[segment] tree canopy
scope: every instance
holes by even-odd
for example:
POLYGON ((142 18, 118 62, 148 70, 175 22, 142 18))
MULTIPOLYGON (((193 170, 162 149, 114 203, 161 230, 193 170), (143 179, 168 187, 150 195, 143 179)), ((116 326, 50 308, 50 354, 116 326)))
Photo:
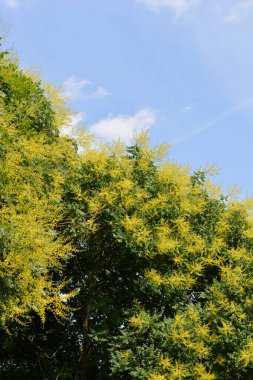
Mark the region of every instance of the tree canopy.
POLYGON ((1 322, 0 377, 4 379, 82 379, 193 380, 216 380, 253 379, 253 327, 252 323, 253 301, 253 225, 250 202, 226 195, 209 179, 213 171, 212 167, 195 171, 168 160, 166 146, 151 147, 144 132, 136 137, 132 145, 127 147, 120 143, 100 144, 87 134, 75 138, 60 136, 59 127, 70 124, 69 112, 60 94, 53 88, 21 70, 6 54, 2 53, 0 61, 0 160, 0 256, 0 318, 1 322))
POLYGON ((0 213, 1 217, 0 222, 0 323, 4 325, 11 321, 28 317, 30 311, 35 310, 43 320, 46 308, 53 309, 57 313, 62 313, 63 305, 59 298, 59 286, 52 282, 51 273, 54 268, 58 268, 71 250, 67 241, 57 234, 55 227, 60 221, 63 206, 61 199, 62 186, 72 169, 75 158, 75 151, 70 141, 59 137, 56 112, 49 96, 42 87, 40 82, 22 71, 17 65, 6 53, 2 53, 0 59, 0 213))

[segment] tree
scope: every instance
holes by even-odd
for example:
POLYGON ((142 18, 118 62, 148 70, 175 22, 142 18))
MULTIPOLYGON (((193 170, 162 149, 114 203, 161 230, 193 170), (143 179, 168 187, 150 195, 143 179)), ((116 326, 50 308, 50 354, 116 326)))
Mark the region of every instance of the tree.
POLYGON ((0 229, 1 262, 0 267, 0 294, 1 324, 11 332, 9 336, 2 330, 0 354, 0 379, 111 379, 163 380, 168 379, 228 380, 251 379, 253 375, 253 335, 252 322, 253 222, 248 203, 224 195, 210 180, 211 168, 192 172, 187 168, 167 160, 165 147, 151 147, 145 134, 138 136, 130 147, 117 143, 109 145, 99 144, 86 135, 77 140, 59 136, 57 128, 68 123, 68 113, 56 91, 21 71, 15 63, 2 53, 0 71, 1 152, 0 173, 1 216, 0 229), (59 320, 65 311, 65 320, 59 320), (26 325, 20 325, 25 319, 26 325))
POLYGON ((70 250, 70 245, 57 233, 56 226, 60 220, 63 207, 61 196, 65 179, 69 177, 73 166, 76 161, 76 152, 71 141, 65 138, 60 138, 58 131, 59 123, 67 122, 66 111, 59 115, 58 109, 65 110, 59 97, 55 105, 50 98, 50 93, 43 89, 41 82, 21 70, 13 59, 9 57, 7 52, 2 52, 0 57, 0 211, 0 325, 6 327, 11 322, 16 321, 23 322, 33 310, 44 320, 46 310, 50 310, 57 315, 63 315, 66 307, 62 301, 61 290, 63 283, 55 283, 52 274, 55 269, 60 270, 63 260, 66 260, 70 250))
POLYGON ((110 374, 116 379, 141 379, 158 380, 183 378, 208 380, 217 379, 246 379, 252 377, 252 359, 251 343, 253 338, 251 325, 252 303, 252 219, 245 203, 223 196, 220 190, 209 181, 207 171, 200 170, 191 175, 188 169, 171 162, 161 162, 161 148, 151 148, 143 135, 132 147, 115 146, 83 150, 79 197, 68 194, 68 220, 72 221, 70 228, 66 230, 67 236, 71 236, 79 251, 69 268, 73 289, 78 285, 79 293, 73 302, 80 307, 74 318, 81 340, 78 379, 107 378, 110 374))

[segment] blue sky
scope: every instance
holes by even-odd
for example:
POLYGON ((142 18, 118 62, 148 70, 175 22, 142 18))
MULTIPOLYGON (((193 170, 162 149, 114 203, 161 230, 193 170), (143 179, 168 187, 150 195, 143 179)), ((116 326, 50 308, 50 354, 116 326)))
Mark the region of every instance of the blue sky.
POLYGON ((39 68, 46 79, 62 86, 64 93, 71 97, 70 104, 77 113, 72 123, 84 125, 99 137, 108 140, 120 137, 128 144, 134 131, 150 128, 151 143, 172 143, 169 158, 183 164, 190 164, 194 169, 212 163, 221 168, 216 180, 222 183, 225 189, 232 184, 240 186, 244 195, 253 195, 253 55, 253 0, 75 0, 0 0, 0 16, 4 23, 9 25, 9 34, 6 44, 15 48, 19 55, 22 66, 39 68))

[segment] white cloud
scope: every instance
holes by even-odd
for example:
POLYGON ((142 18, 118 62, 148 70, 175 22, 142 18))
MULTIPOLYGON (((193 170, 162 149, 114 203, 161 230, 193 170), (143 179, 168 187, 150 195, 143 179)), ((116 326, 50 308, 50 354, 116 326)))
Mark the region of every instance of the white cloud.
POLYGON ((98 86, 93 92, 90 90, 85 91, 85 87, 92 86, 92 82, 86 79, 78 79, 75 75, 71 75, 67 80, 63 82, 62 87, 62 92, 64 97, 71 98, 72 100, 85 99, 100 99, 110 95, 110 93, 102 86, 98 86))
POLYGON ((253 97, 249 97, 251 98, 246 99, 239 103, 225 110, 218 115, 214 118, 193 129, 192 131, 176 138, 172 141, 172 145, 175 145, 182 142, 187 140, 202 133, 207 130, 214 127, 220 122, 230 116, 242 110, 253 106, 253 97))
POLYGON ((86 80, 87 79, 79 80, 75 75, 71 75, 67 80, 63 82, 62 87, 62 91, 64 96, 69 97, 67 98, 78 99, 83 98, 83 88, 90 84, 90 81, 86 80))
POLYGON ((197 3, 197 0, 136 0, 141 3, 142 3, 152 10, 153 11, 158 12, 160 9, 165 8, 169 9, 175 12, 177 16, 180 16, 185 13, 197 3))
POLYGON ((4 0, 6 6, 13 9, 17 9, 19 5, 19 1, 17 0, 4 0))
POLYGON ((98 137, 107 141, 120 139, 126 143, 130 142, 134 134, 148 129, 154 125, 156 120, 155 113, 149 109, 144 108, 139 111, 133 115, 119 115, 114 117, 110 116, 106 119, 100 121, 90 127, 90 132, 98 137))
POLYGON ((246 16, 251 12, 253 11, 253 0, 247 0, 245 1, 233 4, 230 8, 228 13, 225 18, 225 21, 230 22, 239 22, 242 18, 246 16))
POLYGON ((110 95, 110 93, 102 86, 98 86, 96 90, 90 95, 91 98, 100 99, 110 95))
POLYGON ((69 136, 74 138, 75 136, 75 132, 76 128, 80 122, 81 123, 84 119, 84 114, 81 112, 80 112, 70 116, 70 120, 69 124, 60 128, 60 134, 63 136, 69 136))

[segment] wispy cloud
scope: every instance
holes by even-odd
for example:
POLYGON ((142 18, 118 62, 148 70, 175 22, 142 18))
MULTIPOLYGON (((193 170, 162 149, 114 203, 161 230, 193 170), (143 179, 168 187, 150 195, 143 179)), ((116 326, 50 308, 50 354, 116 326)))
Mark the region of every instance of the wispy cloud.
POLYGON ((243 109, 251 107, 253 104, 253 97, 249 97, 251 98, 246 99, 230 108, 227 109, 222 112, 214 118, 193 129, 192 131, 176 138, 172 141, 172 145, 175 145, 182 142, 187 140, 202 133, 207 130, 215 126, 224 119, 234 114, 235 114, 243 109))
POLYGON ((64 96, 73 100, 88 99, 100 99, 110 95, 110 94, 103 86, 99 86, 93 91, 88 86, 92 86, 92 82, 86 79, 80 79, 75 76, 76 75, 71 75, 67 80, 63 82, 62 86, 62 90, 63 96, 64 96))
POLYGON ((250 14, 249 13, 253 12, 253 0, 248 0, 244 1, 238 2, 231 6, 225 18, 225 21, 230 22, 237 22, 241 21, 242 18, 247 16, 250 14))
POLYGON ((103 86, 98 86, 96 90, 92 93, 91 93, 90 97, 96 99, 100 99, 108 96, 111 95, 103 86))
POLYGON ((120 139, 126 143, 130 142, 134 134, 150 128, 155 124, 156 118, 155 114, 152 110, 144 108, 139 111, 133 115, 119 115, 114 117, 110 116, 106 119, 100 121, 90 127, 90 131, 96 136, 106 141, 108 141, 120 139))
POLYGON ((4 0, 5 5, 8 7, 13 9, 17 9, 19 7, 20 1, 16 0, 4 0))
POLYGON ((197 0, 136 0, 140 3, 142 3, 145 5, 150 9, 153 11, 158 12, 160 9, 165 8, 169 9, 176 13, 177 16, 180 16, 185 13, 197 3, 197 0))
POLYGON ((75 75, 71 75, 67 80, 63 82, 62 87, 62 89, 63 95, 67 97, 67 98, 78 99, 83 98, 83 91, 85 87, 91 83, 91 82, 85 79, 79 80, 75 75))

